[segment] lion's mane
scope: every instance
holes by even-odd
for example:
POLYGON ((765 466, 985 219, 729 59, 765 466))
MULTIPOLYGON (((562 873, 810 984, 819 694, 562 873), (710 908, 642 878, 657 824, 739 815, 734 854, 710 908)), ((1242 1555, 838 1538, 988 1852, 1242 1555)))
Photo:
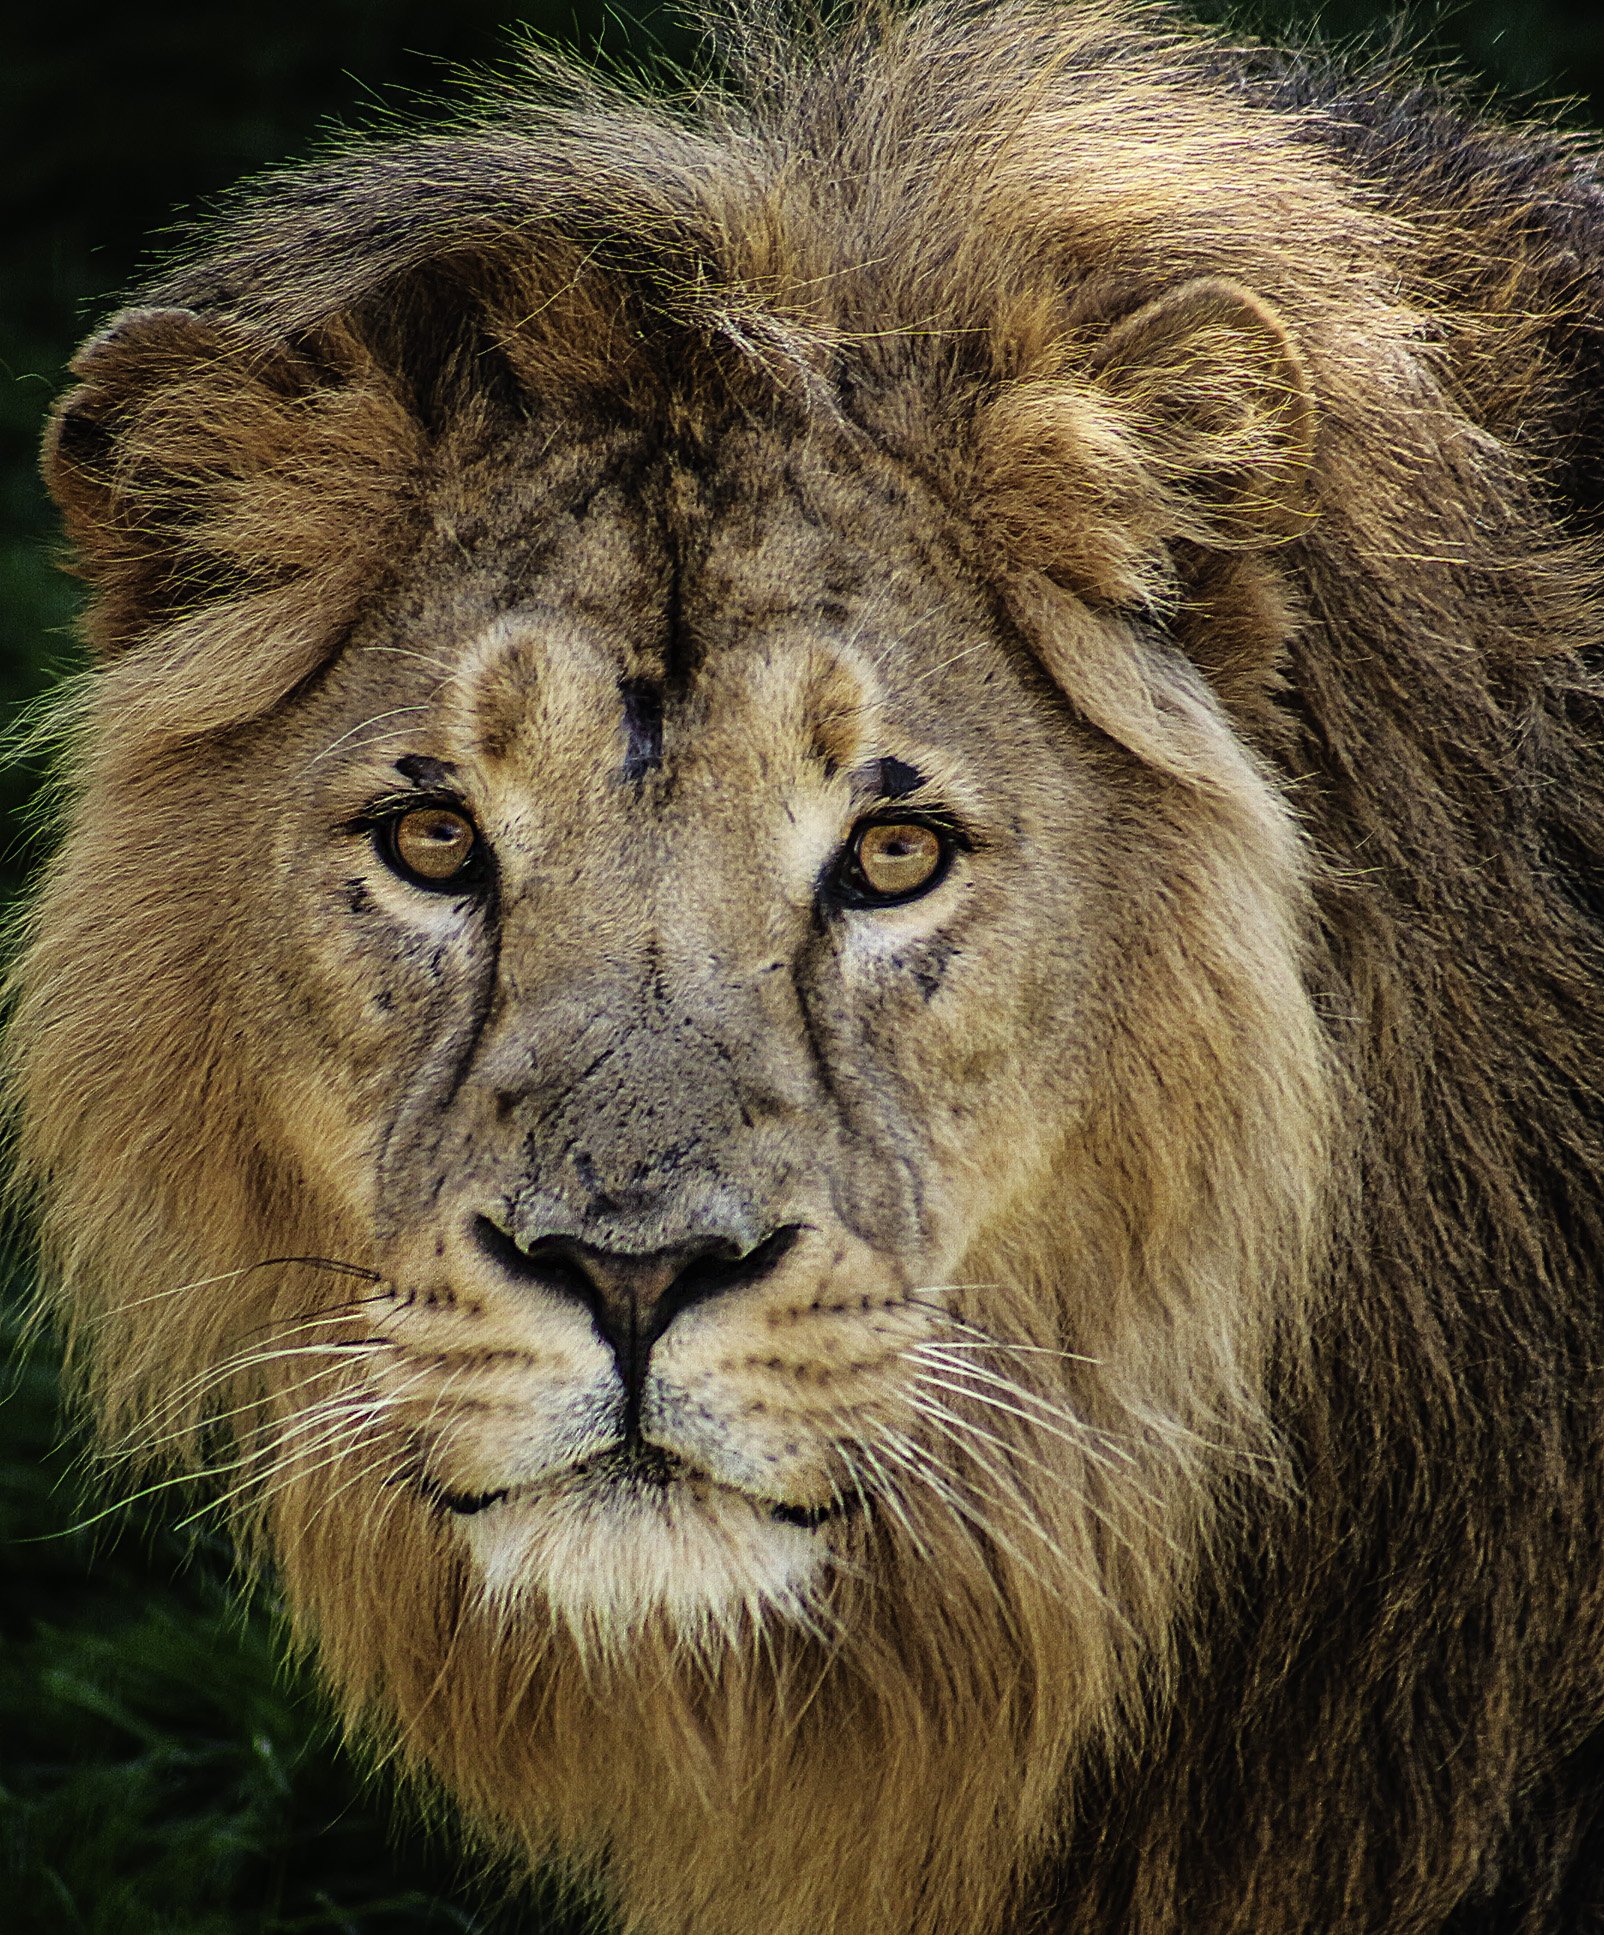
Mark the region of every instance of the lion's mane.
MULTIPOLYGON (((171 877, 131 866, 118 814, 168 788, 194 745, 238 735, 313 682, 417 531, 425 480, 476 460, 523 395, 679 400, 736 381, 860 433, 954 511, 979 574, 1081 719, 1137 753, 1176 801, 1161 830, 1217 898, 1152 909, 1154 953, 1202 979, 1235 923, 1271 931, 1227 883, 1270 879, 1285 931, 1245 981, 1198 1006, 1263 1026, 1260 1073, 1154 1011, 1146 1155, 1098 1177, 1105 1200, 1013 1264, 1044 1299, 1094 1237, 1111 1296, 1158 1298, 1140 1359, 1112 1366, 1107 1404, 1154 1423, 1131 1477, 1099 1476, 1113 1518, 1094 1586, 995 1565, 935 1611, 913 1555, 847 1623, 786 1653, 566 1665, 479 1616, 421 1518, 350 1531, 333 1474, 254 1513, 249 1460, 226 1477, 358 1734, 398 1748, 497 1844, 595 1862, 639 1928, 720 1935, 976 1935, 1008 1925, 1091 1931, 1576 1928, 1604 1911, 1604 1524, 1603 893, 1598 558, 1603 208, 1591 161, 1554 133, 1485 124, 1446 96, 1227 47, 1143 10, 1009 5, 927 8, 815 34, 748 21, 726 48, 734 78, 665 107, 557 68, 453 131, 357 146, 246 191, 185 261, 83 352, 47 464, 95 598, 87 626, 98 660, 70 738, 68 837, 30 917, 10 1044, 25 1190, 39 1212, 49 1285, 108 1439, 203 1463, 261 1398, 205 1374, 283 1312, 247 1265, 318 1241, 317 1179, 275 1174, 229 1074, 245 1051, 223 972, 199 1015, 187 896, 230 893, 175 849, 171 877), (1115 614, 1197 670, 1235 738, 1232 753, 1086 645, 1069 609, 1115 614), (1143 383, 1140 317, 1182 284, 1234 319, 1162 386, 1143 383)), ((1051 1519, 1055 1440, 1037 1433, 1015 1479, 1051 1519)))

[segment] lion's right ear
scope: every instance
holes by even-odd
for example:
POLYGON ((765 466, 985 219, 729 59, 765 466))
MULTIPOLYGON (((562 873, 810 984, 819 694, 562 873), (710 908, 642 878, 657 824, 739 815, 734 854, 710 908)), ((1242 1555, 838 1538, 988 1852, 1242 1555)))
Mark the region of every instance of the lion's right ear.
POLYGON ((191 311, 178 309, 130 309, 82 345, 68 366, 81 383, 58 400, 47 427, 41 461, 43 474, 90 577, 123 548, 116 533, 130 524, 130 503, 118 449, 143 400, 219 347, 214 331, 191 311))
POLYGON ((81 571, 97 592, 86 622, 90 642, 102 655, 120 651, 146 633, 220 603, 241 607, 322 573, 330 610, 392 520, 417 456, 421 429, 398 390, 354 333, 336 323, 293 343, 262 337, 241 323, 176 308, 136 308, 124 312, 80 349, 71 366, 79 381, 54 411, 43 448, 42 474, 63 516, 81 571))

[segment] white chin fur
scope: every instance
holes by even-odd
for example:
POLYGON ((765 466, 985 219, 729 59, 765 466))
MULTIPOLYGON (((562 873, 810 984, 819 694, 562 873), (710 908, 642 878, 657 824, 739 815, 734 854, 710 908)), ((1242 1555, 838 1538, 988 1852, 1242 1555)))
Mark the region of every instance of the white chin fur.
POLYGON ((577 1483, 509 1497, 457 1522, 484 1597, 505 1616, 548 1610, 588 1652, 617 1653, 649 1623, 667 1627, 675 1637, 703 1646, 735 1640, 761 1620, 780 1617, 812 1625, 810 1606, 828 1558, 824 1539, 815 1531, 778 1522, 757 1502, 714 1486, 593 1486, 577 1483))

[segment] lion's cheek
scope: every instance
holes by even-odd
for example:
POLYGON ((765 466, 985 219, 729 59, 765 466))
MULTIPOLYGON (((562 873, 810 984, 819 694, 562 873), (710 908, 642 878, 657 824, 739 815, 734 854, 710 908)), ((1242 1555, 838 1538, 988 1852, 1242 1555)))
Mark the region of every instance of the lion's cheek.
POLYGON ((726 1486, 794 1506, 826 1506, 854 1492, 860 1446, 912 1422, 908 1398, 914 1348, 926 1335, 945 1294, 939 1285, 929 1292, 865 1248, 851 1247, 835 1267, 772 1299, 691 1311, 657 1345, 643 1397, 642 1424, 651 1440, 726 1486))
POLYGON ((360 1094, 339 1069, 312 1070, 287 1057, 262 1073, 261 1084, 260 1144, 286 1176, 300 1215, 318 1205, 303 1221, 363 1234, 373 1227, 377 1204, 373 1155, 375 1136, 371 1117, 364 1121, 360 1094))
MULTIPOLYGON (((872 1070, 882 1149, 900 1153, 907 1174, 901 1190, 917 1207, 918 1275, 931 1284, 964 1271, 964 1258, 978 1241, 1001 1228, 1061 1168, 1064 1148, 1108 1079, 1097 983, 1110 972, 1075 935, 1090 923, 1083 895, 1056 887, 1045 889, 1027 927, 1016 908, 987 905, 983 912, 1003 930, 975 947, 943 943, 945 971, 938 985, 916 971, 920 958, 912 948, 888 949, 879 974, 857 990, 854 1023, 862 1064, 872 1070)), ((861 1160, 854 1151, 838 1189, 867 1192, 861 1160)), ((1064 846, 1069 837, 1060 830, 1036 828, 1038 844, 1064 846)))

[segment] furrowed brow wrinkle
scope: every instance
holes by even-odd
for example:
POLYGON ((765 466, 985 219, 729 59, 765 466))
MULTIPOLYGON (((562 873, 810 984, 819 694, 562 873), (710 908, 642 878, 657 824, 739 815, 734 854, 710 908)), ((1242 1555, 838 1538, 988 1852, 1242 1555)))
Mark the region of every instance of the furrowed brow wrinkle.
POLYGON ((625 781, 638 781, 662 765, 664 693, 660 684, 650 679, 625 678, 619 681, 618 689, 623 705, 623 719, 626 747, 621 776, 625 781))

